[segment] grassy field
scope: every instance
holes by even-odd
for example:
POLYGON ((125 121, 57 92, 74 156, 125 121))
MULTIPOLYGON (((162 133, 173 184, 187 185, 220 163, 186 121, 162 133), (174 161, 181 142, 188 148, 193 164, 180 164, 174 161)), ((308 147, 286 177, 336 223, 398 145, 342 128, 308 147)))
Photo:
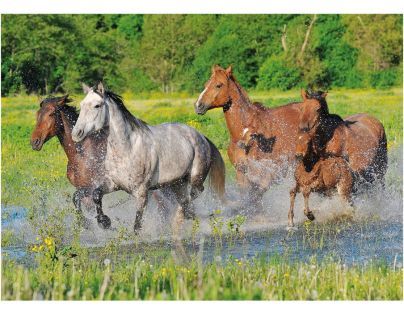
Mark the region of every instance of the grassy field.
MULTIPOLYGON (((29 267, 20 266, 11 259, 2 259, 2 299, 276 299, 402 299, 403 268, 393 268, 382 262, 368 265, 347 267, 338 261, 324 260, 310 264, 286 262, 280 258, 267 261, 258 258, 251 260, 231 260, 219 263, 214 262, 202 265, 195 256, 188 264, 180 264, 172 260, 170 255, 156 261, 134 253, 131 261, 115 261, 111 263, 89 258, 89 251, 78 244, 73 247, 60 247, 57 232, 62 221, 55 218, 49 221, 49 228, 37 231, 41 238, 28 250, 35 253, 37 263, 29 267)), ((50 192, 58 192, 57 198, 64 197, 69 204, 73 190, 66 178, 66 159, 65 154, 56 138, 46 143, 41 152, 32 151, 29 141, 35 122, 35 113, 39 106, 37 97, 21 96, 2 99, 2 122, 1 126, 2 154, 2 206, 21 206, 31 210, 35 207, 36 211, 41 208, 41 198, 47 198, 50 192)), ((218 146, 225 160, 230 179, 235 174, 225 152, 228 142, 228 135, 222 111, 214 110, 203 116, 196 116, 192 106, 198 96, 174 95, 169 97, 151 96, 143 98, 124 93, 125 102, 131 112, 151 124, 174 121, 186 123, 201 131, 218 146)), ((334 90, 329 92, 328 103, 331 111, 344 117, 354 113, 363 112, 369 113, 381 120, 386 129, 389 148, 399 147, 402 143, 402 88, 385 90, 334 90)), ((269 106, 275 106, 300 100, 300 92, 295 90, 286 92, 255 92, 250 95, 252 100, 260 101, 269 106)), ((2 246, 12 244, 12 235, 6 230, 2 230, 2 246)), ((73 96, 76 105, 83 95, 73 96)))

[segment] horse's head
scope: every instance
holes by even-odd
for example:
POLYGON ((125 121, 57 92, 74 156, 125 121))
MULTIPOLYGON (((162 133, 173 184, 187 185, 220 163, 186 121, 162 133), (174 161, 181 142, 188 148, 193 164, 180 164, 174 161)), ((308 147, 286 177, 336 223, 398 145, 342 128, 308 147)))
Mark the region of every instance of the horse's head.
POLYGON ((308 132, 316 129, 322 118, 329 113, 327 104, 325 98, 328 93, 319 91, 317 92, 309 92, 302 90, 301 94, 303 99, 300 116, 300 120, 299 127, 300 131, 308 132))
POLYGON ((229 84, 232 77, 232 69, 230 65, 226 70, 217 65, 212 67, 212 74, 209 80, 205 84, 205 89, 203 90, 195 104, 195 112, 198 114, 203 115, 209 110, 214 108, 223 107, 230 102, 230 91, 229 84))
POLYGON ((68 95, 65 95, 61 97, 55 97, 44 99, 40 104, 40 108, 36 114, 36 124, 35 128, 32 133, 31 138, 31 143, 32 149, 40 151, 43 145, 43 144, 53 137, 57 135, 61 130, 63 126, 59 112, 59 108, 69 102, 68 95))
POLYGON ((105 100, 105 89, 102 83, 99 83, 97 87, 91 88, 84 84, 83 85, 83 90, 86 95, 84 99, 80 102, 80 113, 77 121, 73 129, 72 133, 72 137, 73 141, 78 142, 82 141, 86 136, 92 133, 100 130, 108 124, 108 109, 105 100))
POLYGON ((311 154, 312 148, 312 136, 310 133, 299 131, 297 135, 296 145, 295 156, 298 161, 300 161, 306 158, 311 154))

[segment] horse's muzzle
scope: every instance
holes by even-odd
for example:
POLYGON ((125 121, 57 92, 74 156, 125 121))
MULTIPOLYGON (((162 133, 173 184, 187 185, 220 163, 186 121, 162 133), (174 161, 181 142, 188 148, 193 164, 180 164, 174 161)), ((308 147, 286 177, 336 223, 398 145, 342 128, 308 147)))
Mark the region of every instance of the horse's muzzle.
POLYGON ((72 140, 75 142, 80 142, 83 138, 84 133, 84 129, 80 129, 78 130, 73 130, 72 135, 72 140))
POLYGON ((37 139, 32 139, 31 141, 31 145, 33 150, 40 151, 43 145, 43 141, 39 138, 35 138, 37 139))
POLYGON ((196 103, 194 107, 195 109, 196 114, 200 115, 204 115, 207 111, 208 110, 208 106, 205 105, 201 103, 196 103))

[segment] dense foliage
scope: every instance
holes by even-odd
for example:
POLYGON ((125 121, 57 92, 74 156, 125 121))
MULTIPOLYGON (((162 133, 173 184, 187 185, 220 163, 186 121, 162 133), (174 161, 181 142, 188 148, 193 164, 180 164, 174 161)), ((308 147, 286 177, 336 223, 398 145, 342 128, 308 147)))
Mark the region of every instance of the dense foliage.
POLYGON ((78 91, 81 81, 91 83, 101 79, 105 80, 111 88, 119 92, 127 90, 135 92, 158 90, 165 92, 180 91, 197 92, 208 77, 211 66, 216 63, 226 66, 232 64, 239 82, 247 88, 268 89, 275 88, 284 90, 300 86, 314 86, 319 88, 342 87, 371 87, 382 88, 402 84, 402 15, 396 15, 2 15, 2 95, 21 93, 36 93, 43 94, 78 91))

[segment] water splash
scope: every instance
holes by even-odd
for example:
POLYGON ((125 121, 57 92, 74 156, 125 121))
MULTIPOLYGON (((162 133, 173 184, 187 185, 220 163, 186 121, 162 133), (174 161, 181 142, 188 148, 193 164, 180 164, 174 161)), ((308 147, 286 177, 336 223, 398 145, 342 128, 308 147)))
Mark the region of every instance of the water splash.
MULTIPOLYGON (((385 229, 387 234, 394 234, 390 239, 392 248, 397 251, 397 243, 401 243, 402 249, 402 212, 403 206, 402 183, 403 165, 402 148, 396 148, 389 153, 389 165, 386 177, 386 186, 385 190, 378 188, 359 195, 355 199, 355 213, 345 207, 337 196, 329 198, 313 194, 310 199, 310 204, 316 217, 316 222, 323 223, 331 222, 336 218, 348 215, 360 224, 361 220, 371 218, 386 222, 394 223, 395 228, 391 230, 385 229)), ((32 206, 29 210, 19 207, 2 207, 2 229, 11 231, 14 237, 13 246, 6 248, 6 252, 15 249, 26 248, 27 244, 34 244, 40 227, 47 225, 57 229, 63 229, 63 241, 67 243, 71 241, 74 224, 74 210, 71 200, 72 188, 67 192, 54 191, 29 182, 32 198, 32 206)), ((104 197, 103 202, 104 212, 112 219, 112 229, 104 230, 98 226, 96 222, 94 209, 90 207, 85 213, 92 223, 89 229, 80 231, 80 243, 84 246, 93 247, 102 246, 124 234, 128 236, 123 243, 130 244, 136 241, 147 243, 170 240, 171 236, 171 224, 166 221, 171 221, 172 213, 168 213, 166 217, 162 216, 157 210, 157 203, 152 197, 145 211, 143 229, 139 239, 135 239, 133 235, 133 225, 135 218, 135 201, 124 192, 115 192, 104 197)), ((264 214, 257 217, 252 215, 241 228, 244 233, 252 235, 258 231, 277 231, 282 239, 286 236, 284 228, 287 224, 287 214, 289 206, 289 191, 293 184, 292 173, 271 188, 265 195, 263 201, 264 214)), ((198 235, 212 235, 211 221, 208 215, 218 209, 222 209, 223 221, 223 229, 226 233, 229 211, 217 202, 207 189, 195 202, 197 216, 201 218, 198 235)), ((296 198, 295 209, 295 222, 300 225, 305 219, 303 212, 303 199, 301 195, 296 198)), ((229 198, 235 200, 240 199, 240 192, 234 183, 227 183, 227 193, 229 198)), ((183 231, 184 237, 190 237, 194 228, 191 221, 185 223, 183 231)), ((262 240, 256 240, 258 245, 252 248, 248 255, 263 251, 262 240)), ((378 249, 370 250, 373 245, 369 243, 374 235, 370 235, 367 242, 369 252, 378 252, 378 249)), ((382 227, 373 232, 384 236, 382 227)), ((382 245, 388 249, 389 244, 382 245)), ((372 233, 369 228, 366 233, 372 233)))

